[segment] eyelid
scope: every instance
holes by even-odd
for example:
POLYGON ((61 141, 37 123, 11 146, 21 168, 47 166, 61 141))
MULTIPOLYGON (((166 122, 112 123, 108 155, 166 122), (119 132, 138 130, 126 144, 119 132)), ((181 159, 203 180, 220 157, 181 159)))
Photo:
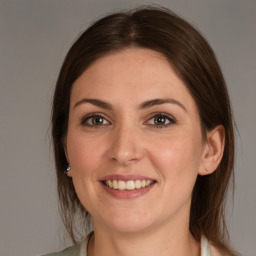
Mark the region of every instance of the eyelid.
POLYGON ((150 124, 150 125, 155 127, 158 128, 167 127, 171 125, 176 123, 176 119, 171 115, 164 112, 154 112, 156 113, 151 113, 149 118, 146 119, 148 120, 144 123, 146 124, 153 118, 158 117, 162 117, 167 118, 170 122, 170 123, 162 125, 150 124))
POLYGON ((100 117, 107 121, 108 123, 109 124, 105 124, 99 125, 97 126, 102 126, 111 124, 112 123, 108 120, 111 118, 107 118, 106 115, 100 112, 94 112, 87 114, 81 118, 80 124, 85 126, 92 127, 96 127, 97 125, 92 125, 85 122, 88 121, 90 118, 95 117, 100 117))
MULTIPOLYGON (((112 124, 111 119, 112 118, 106 117, 106 115, 100 112, 93 112, 87 114, 81 118, 80 124, 85 126, 92 127, 97 127, 104 126, 112 124), (91 117, 100 117, 107 121, 107 124, 103 124, 95 125, 86 123, 91 117)), ((176 123, 176 119, 171 115, 164 112, 154 112, 149 115, 145 123, 143 124, 147 124, 151 126, 155 126, 157 128, 166 127, 176 123), (170 123, 161 125, 151 124, 149 124, 149 122, 152 118, 156 118, 157 117, 162 117, 167 119, 171 122, 170 123)))

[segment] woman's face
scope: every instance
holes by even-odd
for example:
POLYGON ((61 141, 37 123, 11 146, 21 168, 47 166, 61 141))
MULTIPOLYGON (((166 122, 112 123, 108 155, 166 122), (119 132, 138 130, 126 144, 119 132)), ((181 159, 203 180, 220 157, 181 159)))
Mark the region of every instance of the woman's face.
POLYGON ((72 168, 69 174, 72 178, 79 199, 92 216, 94 224, 103 227, 125 232, 136 232, 173 223, 188 223, 191 195, 199 170, 203 168, 202 163, 204 144, 201 132, 199 116, 196 105, 181 79, 175 73, 170 65, 163 56, 152 50, 136 48, 129 48, 103 57, 94 62, 74 83, 71 94, 68 129, 66 141, 66 148, 67 156, 72 168))

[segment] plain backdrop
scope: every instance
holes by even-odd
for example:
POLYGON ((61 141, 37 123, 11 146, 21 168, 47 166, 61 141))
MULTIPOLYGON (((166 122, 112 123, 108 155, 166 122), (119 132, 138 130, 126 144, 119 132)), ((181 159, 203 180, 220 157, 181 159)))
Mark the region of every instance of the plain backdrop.
POLYGON ((79 33, 83 30, 94 20, 110 12, 120 9, 134 7, 140 4, 157 3, 169 8, 176 12, 196 26, 206 37, 215 51, 224 74, 230 94, 237 126, 236 141, 237 146, 235 171, 236 175, 236 187, 233 208, 231 196, 228 201, 228 209, 227 213, 231 239, 233 246, 246 256, 256 256, 256 171, 255 167, 256 151, 256 49, 256 2, 243 0, 185 1, 149 1, 95 0, 80 1, 76 0, 31 0, 24 1, 0 0, 0 84, 1 88, 0 99, 0 207, 0 256, 29 256, 59 250, 71 244, 65 237, 57 210, 56 181, 50 139, 50 114, 52 94, 60 67, 67 51, 79 33))

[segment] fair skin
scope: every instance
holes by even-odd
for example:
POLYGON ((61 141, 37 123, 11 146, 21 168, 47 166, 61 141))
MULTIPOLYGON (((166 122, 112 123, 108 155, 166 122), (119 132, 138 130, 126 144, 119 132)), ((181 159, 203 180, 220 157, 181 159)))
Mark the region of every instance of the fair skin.
POLYGON ((195 103, 183 82, 176 74, 170 65, 163 56, 152 50, 137 48, 131 48, 107 55, 99 59, 89 66, 73 85, 71 93, 68 129, 65 146, 67 158, 73 169, 67 174, 72 178, 79 199, 92 216, 94 231, 94 235, 88 247, 88 256, 102 256, 117 255, 126 256, 130 255, 151 256, 155 255, 196 256, 200 255, 200 245, 193 238, 189 231, 189 215, 192 190, 198 175, 208 175, 217 168, 223 154, 224 136, 224 130, 220 125, 206 135, 206 141, 202 137, 199 114, 195 103), (118 183, 117 187, 111 188, 115 179, 118 183), (148 186, 143 187, 143 183, 148 182, 148 186), (134 189, 136 183, 138 187, 134 189))

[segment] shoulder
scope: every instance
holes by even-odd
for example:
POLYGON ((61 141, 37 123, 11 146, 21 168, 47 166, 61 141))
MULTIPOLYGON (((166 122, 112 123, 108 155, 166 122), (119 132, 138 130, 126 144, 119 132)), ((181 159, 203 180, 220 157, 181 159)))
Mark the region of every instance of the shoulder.
POLYGON ((62 251, 58 252, 41 255, 42 256, 87 256, 87 245, 90 238, 93 234, 93 232, 92 232, 87 235, 87 236, 84 240, 84 241, 79 244, 69 247, 62 251))
POLYGON ((224 256, 216 247, 211 244, 210 243, 210 248, 211 256, 224 256))
POLYGON ((69 247, 64 250, 59 252, 51 253, 43 255, 41 256, 79 256, 80 252, 80 245, 76 245, 69 247))
POLYGON ((204 256, 225 256, 218 250, 219 249, 215 246, 209 241, 208 240, 203 234, 201 237, 201 255, 204 256))

